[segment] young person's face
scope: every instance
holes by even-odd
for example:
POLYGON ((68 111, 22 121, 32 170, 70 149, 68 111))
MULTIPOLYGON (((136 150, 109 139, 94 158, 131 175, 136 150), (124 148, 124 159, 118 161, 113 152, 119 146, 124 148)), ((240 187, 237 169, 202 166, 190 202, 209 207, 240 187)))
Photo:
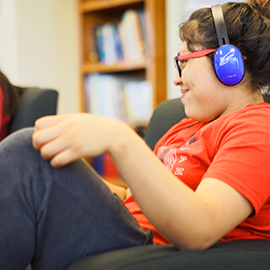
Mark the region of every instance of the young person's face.
MULTIPOLYGON (((188 117, 192 118, 199 121, 206 122, 210 121, 226 113, 228 107, 232 97, 230 93, 234 89, 230 89, 231 87, 226 86, 221 83, 216 76, 210 59, 206 55, 204 57, 189 59, 182 64, 182 73, 181 77, 177 74, 174 80, 174 84, 181 87, 181 101, 185 107, 185 111, 188 117)), ((185 43, 183 43, 180 49, 180 55, 182 55, 190 53, 187 48, 185 43)), ((202 50, 198 46, 197 50, 202 50)))

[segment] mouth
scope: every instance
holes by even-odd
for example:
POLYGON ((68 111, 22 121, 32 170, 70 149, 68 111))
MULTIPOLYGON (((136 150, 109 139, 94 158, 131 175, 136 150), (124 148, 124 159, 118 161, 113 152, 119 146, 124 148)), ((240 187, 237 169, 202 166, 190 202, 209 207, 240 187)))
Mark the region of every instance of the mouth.
POLYGON ((181 89, 181 100, 187 93, 188 91, 189 93, 189 89, 181 89))

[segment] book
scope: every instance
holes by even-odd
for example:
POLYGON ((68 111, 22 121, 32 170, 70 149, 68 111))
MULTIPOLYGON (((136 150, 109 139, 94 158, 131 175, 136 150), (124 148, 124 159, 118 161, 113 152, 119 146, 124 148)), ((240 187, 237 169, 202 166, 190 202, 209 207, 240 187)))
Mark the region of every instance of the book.
POLYGON ((114 32, 115 36, 114 34, 116 45, 116 50, 118 58, 118 61, 122 61, 124 60, 124 56, 122 44, 120 35, 119 28, 118 24, 115 24, 114 27, 114 32))
POLYGON ((142 44, 145 57, 147 53, 147 32, 146 21, 146 17, 145 10, 143 9, 139 9, 137 13, 138 13, 140 26, 141 32, 141 36, 142 42, 141 40, 142 44))
POLYGON ((101 26, 102 46, 102 50, 104 54, 104 58, 102 60, 105 64, 109 64, 112 65, 118 62, 119 60, 117 49, 117 43, 116 38, 115 27, 114 25, 110 23, 107 23, 101 26))
POLYGON ((122 43, 123 50, 124 54, 124 60, 128 62, 140 62, 144 61, 145 58, 144 53, 144 47, 141 28, 140 19, 138 14, 135 10, 131 9, 129 9, 125 11, 119 24, 119 31, 122 43))
POLYGON ((99 61, 103 62, 104 61, 105 53, 104 55, 103 42, 102 29, 102 25, 97 25, 99 26, 96 26, 94 31, 95 33, 94 39, 95 37, 96 50, 99 56, 99 61))
POLYGON ((87 106, 87 111, 91 113, 121 120, 122 121, 127 122, 127 117, 123 97, 122 84, 120 80, 115 76, 108 74, 91 73, 85 76, 85 90, 84 88, 86 102, 87 106))
POLYGON ((117 169, 112 159, 108 153, 105 153, 103 156, 103 173, 104 177, 109 178, 118 178, 120 177, 117 169))
POLYGON ((153 108, 152 107, 153 92, 152 87, 150 83, 146 81, 129 81, 131 82, 127 82, 124 86, 124 96, 125 104, 129 121, 130 124, 138 122, 144 122, 142 121, 148 122, 151 116, 153 108))
POLYGON ((112 159, 108 153, 105 153, 92 159, 92 166, 99 175, 106 179, 116 179, 120 178, 120 176, 116 167, 112 159))
POLYGON ((89 38, 89 61, 92 63, 97 63, 99 60, 99 55, 96 36, 96 29, 95 27, 91 27, 89 33, 90 33, 90 37, 94 37, 93 38, 89 38))

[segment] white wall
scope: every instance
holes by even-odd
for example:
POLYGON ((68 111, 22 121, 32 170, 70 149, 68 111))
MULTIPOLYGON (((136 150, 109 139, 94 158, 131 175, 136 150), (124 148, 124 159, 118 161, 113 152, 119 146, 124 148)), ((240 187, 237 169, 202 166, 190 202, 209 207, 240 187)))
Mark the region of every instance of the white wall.
POLYGON ((178 97, 180 96, 180 88, 173 85, 173 80, 176 74, 176 70, 175 70, 173 62, 173 58, 177 55, 178 50, 179 30, 179 24, 184 20, 185 8, 185 0, 166 0, 166 51, 167 83, 167 99, 178 97))
POLYGON ((6 1, 8 0, 1 0, 0 5, 0 34, 1 38, 0 47, 0 68, 14 79, 18 73, 18 58, 17 25, 17 20, 16 5, 14 0, 6 1))
POLYGON ((0 67, 13 83, 22 86, 34 86, 57 89, 59 93, 58 113, 68 113, 78 111, 79 107, 78 101, 79 73, 79 41, 77 11, 77 0, 0 0, 0 34, 1 38, 0 47, 0 67))

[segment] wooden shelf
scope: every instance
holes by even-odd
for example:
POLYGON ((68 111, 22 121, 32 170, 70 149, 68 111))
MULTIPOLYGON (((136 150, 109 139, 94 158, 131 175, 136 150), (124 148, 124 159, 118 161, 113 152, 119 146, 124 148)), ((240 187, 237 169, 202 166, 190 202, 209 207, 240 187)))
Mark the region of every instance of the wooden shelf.
POLYGON ((125 72, 134 71, 138 70, 142 70, 146 69, 146 64, 145 62, 141 63, 134 63, 120 62, 113 65, 109 65, 101 63, 91 64, 92 63, 87 63, 83 64, 82 68, 82 72, 84 75, 95 72, 102 73, 106 73, 125 72))
POLYGON ((109 9, 117 7, 126 6, 138 3, 142 3, 145 1, 143 0, 113 0, 115 1, 107 0, 101 0, 99 1, 84 1, 81 3, 80 10, 81 13, 91 12, 101 10, 109 9))

